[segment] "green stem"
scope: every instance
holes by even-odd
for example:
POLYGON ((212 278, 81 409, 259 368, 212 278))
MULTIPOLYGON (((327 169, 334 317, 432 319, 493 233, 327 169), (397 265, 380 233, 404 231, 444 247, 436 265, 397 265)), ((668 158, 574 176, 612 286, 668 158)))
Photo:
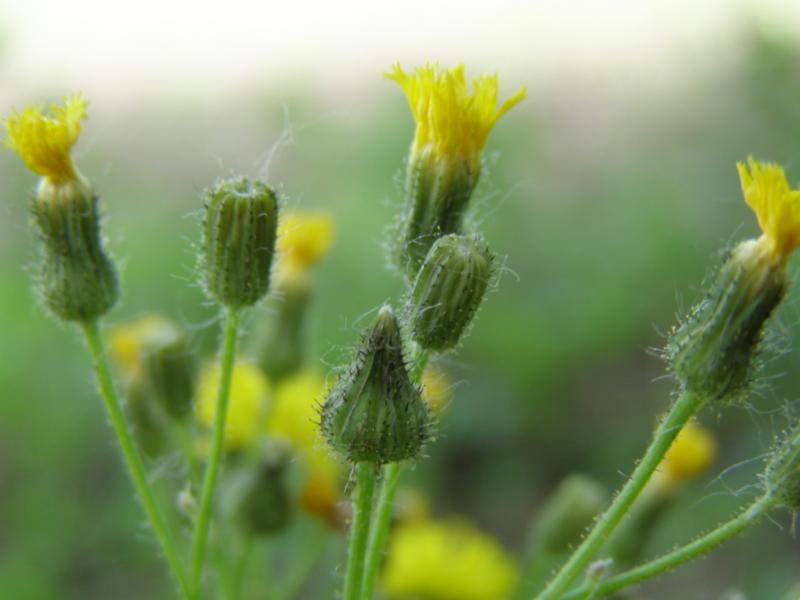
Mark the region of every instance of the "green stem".
POLYGON ((227 308, 224 326, 223 345, 220 363, 220 375, 213 431, 212 445, 205 473, 198 516, 195 527, 193 542, 191 578, 193 597, 198 598, 200 593, 205 551, 215 489, 223 455, 224 437, 229 395, 234 365, 239 315, 235 309, 227 308))
POLYGON ((241 552, 236 562, 232 576, 231 597, 232 600, 240 600, 243 581, 245 577, 246 571, 255 541, 253 536, 248 535, 244 541, 241 552))
POLYGON ((652 441, 638 465, 606 511, 600 516, 592 530, 562 568, 537 598, 541 600, 559 600, 572 582, 584 569, 626 514, 632 504, 649 480, 677 435, 692 415, 696 413, 705 401, 703 397, 685 391, 674 403, 657 428, 652 441))
POLYGON ((668 571, 715 548, 755 523, 775 506, 774 499, 768 495, 764 495, 745 508, 736 516, 702 537, 663 556, 601 582, 588 582, 564 597, 564 600, 585 600, 589 598, 600 598, 668 571))
POLYGON ((364 558, 367 546, 367 541, 375 483, 375 464, 368 462, 361 462, 356 464, 356 485, 352 521, 343 600, 362 600, 361 592, 364 567, 364 558))
MULTIPOLYGON (((389 463, 383 467, 382 482, 378 499, 375 518, 371 528, 368 547, 366 554, 364 577, 362 588, 362 597, 368 600, 372 597, 375 585, 391 523, 394 501, 398 487, 399 478, 401 471, 401 463, 389 463)), ((410 377, 413 383, 419 384, 430 355, 429 351, 416 346, 411 360, 410 377)))
POLYGON ((145 468, 126 423, 113 383, 106 358, 104 346, 97 322, 94 320, 81 323, 91 356, 100 394, 104 402, 113 429, 116 436, 132 481, 144 510, 161 547, 163 554, 184 598, 189 598, 189 591, 185 574, 170 531, 158 508, 153 492, 147 480, 145 468))

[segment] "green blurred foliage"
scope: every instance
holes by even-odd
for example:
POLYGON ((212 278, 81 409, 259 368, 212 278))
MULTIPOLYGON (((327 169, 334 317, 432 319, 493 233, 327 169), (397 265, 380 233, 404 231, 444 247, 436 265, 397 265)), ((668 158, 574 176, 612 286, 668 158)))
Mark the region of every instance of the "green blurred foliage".
MULTIPOLYGON (((454 400, 442 423, 442 436, 407 479, 430 495, 436 514, 460 513, 471 517, 520 551, 525 527, 562 476, 580 470, 616 487, 642 449, 672 389, 652 349, 662 346, 667 331, 698 296, 721 248, 758 232, 754 220, 741 199, 734 163, 750 155, 783 163, 792 182, 800 181, 800 50, 794 42, 754 29, 743 32, 741 57, 721 57, 714 71, 665 97, 644 82, 570 80, 529 90, 531 99, 499 122, 488 143, 489 168, 474 217, 494 250, 506 259, 500 279, 461 350, 439 361, 457 383, 454 400)), ((190 328, 198 348, 211 355, 219 335, 216 313, 197 285, 196 264, 201 189, 231 171, 258 174, 262 152, 287 129, 281 101, 291 109, 292 144, 282 145, 268 169, 294 208, 322 208, 334 212, 339 235, 331 255, 316 269, 317 291, 312 308, 313 356, 336 366, 367 322, 363 315, 402 292, 400 280, 385 267, 383 242, 401 196, 399 186, 412 126, 402 97, 376 78, 378 95, 342 109, 337 98, 314 98, 303 91, 247 97, 219 112, 173 98, 124 120, 89 123, 78 161, 105 203, 110 246, 123 264, 123 299, 110 321, 160 309, 190 328)), ((28 230, 26 200, 34 180, 8 151, 0 154, 2 217, 0 221, 0 529, 0 596, 17 600, 56 598, 167 598, 167 581, 125 475, 89 376, 88 361, 76 332, 45 317, 29 284, 35 269, 35 242, 28 230)), ((780 597, 796 579, 797 543, 787 532, 765 523, 704 561, 690 565, 646 588, 648 598, 714 598, 734 584, 756 599, 780 597)), ((770 379, 748 406, 705 414, 703 419, 718 431, 722 452, 716 471, 761 455, 787 420, 786 405, 798 397, 797 351, 781 354, 767 366, 770 379)), ((754 480, 760 463, 752 462, 692 486, 666 516, 649 549, 654 552, 686 539, 719 521, 743 501, 735 495, 754 480)), ((779 330, 797 346, 798 295, 794 287, 780 314, 779 330)), ((263 314, 259 308, 247 317, 250 330, 263 314)), ((317 574, 324 582, 337 562, 317 574)))

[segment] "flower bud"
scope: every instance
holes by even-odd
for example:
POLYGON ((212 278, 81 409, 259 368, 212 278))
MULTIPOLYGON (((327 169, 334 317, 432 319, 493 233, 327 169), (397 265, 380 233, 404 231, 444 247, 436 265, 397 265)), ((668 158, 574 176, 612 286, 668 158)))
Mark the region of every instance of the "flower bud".
POLYGON ((548 552, 559 553, 567 550, 580 539, 595 518, 605 506, 608 499, 608 493, 599 483, 584 475, 574 474, 563 480, 544 507, 539 518, 536 532, 541 548, 548 552))
POLYGON ((398 322, 390 306, 385 305, 379 312, 375 322, 365 336, 353 362, 344 372, 328 394, 321 409, 321 429, 328 444, 337 452, 353 463, 365 461, 380 464, 418 457, 431 432, 431 415, 420 395, 420 390, 410 381, 403 354, 402 341, 398 322))
POLYGON ((752 376, 754 361, 763 337, 764 325, 785 294, 788 281, 784 262, 775 260, 762 241, 749 240, 737 245, 722 266, 705 298, 694 308, 688 318, 673 333, 666 353, 674 373, 687 390, 713 400, 734 397, 745 389, 752 376))
POLYGON ((277 452, 265 458, 252 473, 244 491, 239 508, 239 517, 245 530, 256 535, 264 536, 276 533, 286 528, 290 521, 292 509, 286 482, 288 458, 284 452, 277 452))
POLYGON ((763 478, 764 484, 768 491, 780 504, 793 511, 800 511, 800 424, 793 431, 789 432, 773 451, 767 461, 767 466, 763 478))
POLYGON ((68 321, 87 321, 95 319, 108 311, 118 299, 118 281, 114 266, 103 248, 100 231, 100 217, 97 198, 93 194, 89 185, 82 177, 56 183, 48 178, 41 179, 33 203, 33 213, 42 243, 42 254, 39 283, 44 302, 56 317, 68 321))
POLYGON ((179 331, 169 340, 160 340, 144 347, 142 359, 142 377, 145 388, 161 405, 172 418, 183 419, 192 412, 197 370, 197 360, 192 350, 188 336, 179 331))
POLYGON ((484 296, 492 274, 493 256, 481 238, 455 235, 448 235, 439 239, 431 249, 416 277, 409 301, 410 323, 414 340, 424 348, 439 351, 449 349, 456 345, 471 322, 484 296))
POLYGON ((276 193, 264 183, 237 176, 218 182, 215 187, 205 193, 207 209, 204 226, 204 253, 203 266, 205 287, 209 295, 225 306, 235 309, 253 305, 267 293, 269 287, 271 266, 275 248, 278 216, 278 199, 276 193))

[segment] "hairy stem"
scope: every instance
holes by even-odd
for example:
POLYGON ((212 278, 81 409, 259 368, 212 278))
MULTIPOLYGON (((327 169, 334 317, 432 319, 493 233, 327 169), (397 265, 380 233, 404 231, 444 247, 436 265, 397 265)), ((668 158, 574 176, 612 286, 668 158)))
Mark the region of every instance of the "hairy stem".
POLYGON ((584 569, 626 514, 633 503, 649 480, 677 435, 689 419, 697 412, 704 402, 702 397, 685 391, 674 403, 657 428, 651 443, 630 477, 618 493, 609 507, 599 518, 591 531, 539 596, 537 600, 559 600, 572 582, 584 569))
POLYGON ((368 462, 361 462, 355 465, 356 475, 356 488, 354 494, 353 510, 344 591, 343 600, 362 600, 362 582, 364 570, 364 559, 367 547, 367 541, 375 483, 375 464, 368 462))
POLYGON ((152 490, 148 482, 144 465, 127 425, 109 370, 104 346, 97 322, 94 320, 81 323, 91 356, 99 391, 104 403, 113 429, 116 436, 130 476, 148 519, 161 547, 163 554, 184 598, 189 598, 189 590, 183 566, 180 561, 172 535, 158 507, 152 490))
POLYGON ((775 506, 775 500, 768 495, 764 495, 745 508, 736 516, 705 535, 665 555, 601 582, 597 583, 585 583, 577 589, 565 596, 563 600, 586 600, 590 598, 602 598, 614 592, 654 577, 673 569, 685 562, 698 557, 710 551, 757 522, 775 506))
POLYGON ((223 336, 223 345, 220 363, 220 375, 210 454, 205 472, 199 510, 195 526, 193 541, 191 581, 193 598, 198 598, 200 594, 203 567, 214 494, 223 455, 224 437, 229 395, 234 365, 239 315, 238 311, 228 308, 226 312, 223 336))

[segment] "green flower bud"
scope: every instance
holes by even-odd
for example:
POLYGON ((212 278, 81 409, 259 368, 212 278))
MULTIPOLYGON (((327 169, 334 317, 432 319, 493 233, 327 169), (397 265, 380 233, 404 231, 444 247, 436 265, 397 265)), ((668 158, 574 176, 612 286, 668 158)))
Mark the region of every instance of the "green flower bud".
POLYGON ((197 371, 197 361, 188 337, 183 332, 175 331, 171 339, 156 340, 144 346, 142 352, 142 379, 144 387, 153 398, 158 401, 169 416, 176 419, 182 419, 190 415, 192 411, 197 371))
POLYGON ((168 424, 159 406, 154 402, 152 397, 145 388, 141 379, 137 378, 132 381, 128 387, 125 399, 125 413, 131 425, 132 434, 143 453, 152 458, 162 455, 169 450, 168 429, 168 424))
POLYGON ((287 487, 286 479, 288 463, 288 456, 283 452, 279 452, 264 459, 251 474, 245 485, 238 512, 241 524, 246 531, 259 536, 266 536, 283 530, 288 526, 291 519, 292 507, 287 487))
POLYGON ((763 477, 763 481, 767 491, 782 505, 793 511, 800 511, 800 425, 798 425, 784 437, 782 441, 774 448, 767 461, 767 466, 763 477))
POLYGON ((84 178, 77 177, 57 183, 46 177, 40 181, 33 204, 33 214, 41 236, 43 250, 40 273, 40 288, 45 304, 55 316, 66 321, 90 321, 106 313, 115 303, 118 297, 118 281, 114 266, 104 250, 100 233, 100 217, 97 198, 84 178))
POLYGON ((294 268, 278 271, 275 296, 279 298, 275 311, 261 337, 258 344, 259 366, 274 381, 278 381, 294 373, 303 363, 305 356, 305 348, 304 327, 311 294, 311 283, 307 270, 294 268))
POLYGON ((737 245, 722 266, 711 288, 704 299, 694 308, 688 318, 672 333, 666 356, 676 377, 688 391, 699 394, 711 400, 735 397, 745 389, 751 380, 756 356, 763 337, 764 325, 784 296, 788 282, 784 261, 775 259, 762 239, 758 241, 750 240, 737 245))
POLYGON ((608 493, 598 482, 584 475, 574 474, 563 480, 543 508, 537 524, 536 534, 541 548, 550 553, 558 553, 566 551, 581 538, 608 501, 608 493))
POLYGON ((375 322, 365 336, 352 364, 347 367, 327 396, 321 409, 321 429, 328 444, 337 452, 353 463, 365 461, 380 464, 414 458, 420 455, 423 446, 431 434, 431 415, 420 394, 419 388, 410 381, 403 354, 403 346, 398 322, 390 306, 384 305, 379 312, 375 322))
POLYGON ((278 223, 278 199, 276 194, 267 184, 242 177, 224 179, 205 193, 207 209, 204 226, 204 248, 203 267, 205 288, 210 296, 225 306, 236 309, 252 305, 262 298, 268 291, 278 223))
POLYGON ((411 294, 408 307, 413 338, 422 348, 439 351, 449 349, 456 345, 471 322, 486 292, 492 273, 493 255, 480 237, 474 236, 447 235, 438 239, 431 249, 416 277, 411 294))
POLYGON ((409 277, 413 279, 435 241, 443 235, 461 232, 465 213, 480 176, 480 161, 467 161, 459 157, 439 156, 429 147, 412 154, 409 160, 406 182, 406 213, 401 216, 401 231, 399 251, 399 260, 409 277))

